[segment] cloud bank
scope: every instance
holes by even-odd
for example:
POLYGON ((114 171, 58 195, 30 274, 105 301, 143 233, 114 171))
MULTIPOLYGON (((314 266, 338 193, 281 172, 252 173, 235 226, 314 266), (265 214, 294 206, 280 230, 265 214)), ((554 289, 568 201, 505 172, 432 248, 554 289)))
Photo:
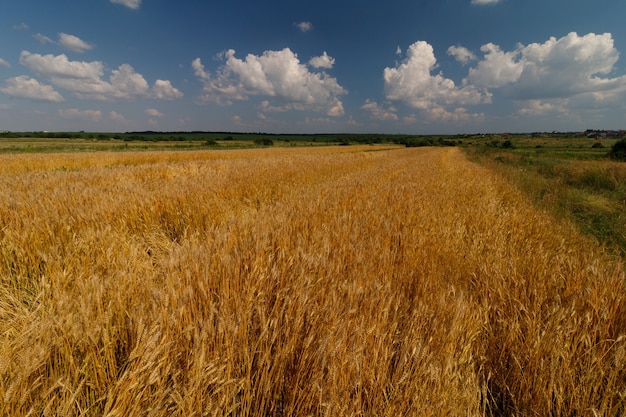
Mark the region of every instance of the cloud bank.
MULTIPOLYGON (((473 115, 466 110, 467 106, 490 104, 494 97, 503 97, 517 103, 520 108, 516 115, 536 115, 554 113, 567 114, 573 109, 589 109, 621 107, 626 100, 626 75, 612 76, 620 53, 615 49, 612 35, 608 33, 600 34, 591 33, 581 36, 572 32, 560 38, 552 37, 543 43, 519 44, 512 50, 507 51, 492 43, 487 43, 480 48, 481 58, 465 47, 459 45, 448 48, 447 53, 463 65, 474 63, 468 70, 467 76, 458 84, 441 73, 434 73, 437 63, 432 46, 424 41, 415 42, 408 48, 405 59, 393 67, 384 68, 383 75, 386 99, 421 111, 430 119, 461 121, 484 116, 480 114, 473 115)), ((380 111, 374 111, 373 104, 367 102, 362 108, 369 111, 373 118, 380 118, 380 111)))
POLYGON ((105 72, 103 63, 99 61, 70 61, 66 55, 44 55, 31 53, 23 50, 20 56, 20 63, 38 76, 47 80, 54 86, 71 92, 77 98, 98 100, 131 99, 138 97, 151 98, 163 100, 170 100, 182 97, 182 93, 171 85, 170 81, 157 80, 151 88, 143 76, 135 71, 129 64, 124 64, 111 71, 109 77, 105 80, 105 72))
POLYGON ((54 90, 52 86, 42 84, 37 80, 27 76, 24 75, 10 78, 5 81, 5 86, 0 88, 0 92, 12 97, 27 99, 38 101, 59 102, 65 101, 61 94, 54 90))

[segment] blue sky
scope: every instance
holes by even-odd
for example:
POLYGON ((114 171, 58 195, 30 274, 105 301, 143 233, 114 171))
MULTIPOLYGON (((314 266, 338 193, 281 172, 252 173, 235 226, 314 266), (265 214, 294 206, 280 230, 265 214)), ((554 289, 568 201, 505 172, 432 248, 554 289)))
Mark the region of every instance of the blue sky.
POLYGON ((291 133, 362 132, 420 134, 608 129, 626 128, 626 61, 620 56, 626 49, 626 2, 614 0, 401 0, 386 2, 366 0, 270 1, 235 0, 220 2, 198 0, 22 0, 7 2, 0 17, 0 130, 27 131, 132 131, 139 130, 184 131, 194 130, 291 133))

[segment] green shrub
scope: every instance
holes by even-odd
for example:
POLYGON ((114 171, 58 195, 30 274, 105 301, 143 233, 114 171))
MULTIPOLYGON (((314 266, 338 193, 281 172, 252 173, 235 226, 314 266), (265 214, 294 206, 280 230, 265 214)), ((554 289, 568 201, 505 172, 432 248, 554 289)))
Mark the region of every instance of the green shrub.
POLYGON ((268 138, 258 138, 253 140, 255 145, 268 146, 273 146, 273 144, 274 144, 272 140, 268 138))
POLYGON ((513 143, 509 140, 507 140, 502 143, 502 148, 507 149, 509 149, 514 148, 513 143))
POLYGON ((622 139, 614 144, 611 149, 609 156, 613 159, 624 161, 626 161, 626 139, 622 139))

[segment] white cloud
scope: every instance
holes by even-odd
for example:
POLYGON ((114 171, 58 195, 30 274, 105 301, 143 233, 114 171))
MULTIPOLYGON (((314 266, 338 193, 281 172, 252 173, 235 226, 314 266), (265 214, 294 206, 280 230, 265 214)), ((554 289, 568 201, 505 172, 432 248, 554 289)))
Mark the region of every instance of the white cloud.
POLYGON ((20 57, 20 63, 38 75, 49 80, 55 86, 73 92, 77 98, 105 100, 116 99, 131 99, 137 97, 150 97, 160 99, 170 99, 182 97, 182 93, 171 86, 170 81, 157 80, 151 90, 143 75, 138 73, 128 64, 124 64, 112 71, 108 81, 103 79, 104 75, 104 64, 99 61, 86 62, 82 61, 71 61, 63 54, 59 56, 34 54, 23 50, 20 57))
POLYGON ((164 114, 159 111, 156 109, 146 109, 145 112, 148 115, 152 117, 164 117, 164 114))
POLYGON ((0 67, 10 68, 12 66, 7 61, 1 58, 0 59, 0 67))
POLYGON ((481 51, 485 53, 484 60, 480 61, 476 67, 469 70, 469 75, 468 79, 475 85, 481 88, 498 88, 518 80, 524 67, 515 60, 519 51, 508 52, 504 52, 500 50, 499 46, 489 43, 481 47, 481 51))
POLYGON ((310 31, 313 27, 312 23, 307 21, 303 21, 303 22, 296 23, 296 25, 301 32, 306 32, 310 31))
POLYGON ((148 94, 149 86, 147 82, 141 74, 135 72, 132 66, 128 64, 122 64, 117 70, 113 70, 110 77, 111 95, 117 98, 130 98, 134 96, 140 96, 148 94))
POLYGON ((471 0, 471 4, 478 5, 491 5, 500 3, 501 0, 471 0))
POLYGON ((384 108, 374 101, 370 99, 366 99, 365 103, 360 108, 370 113, 371 117, 378 120, 398 120, 398 117, 395 113, 396 110, 394 108, 386 109, 384 108))
POLYGON ((177 99, 183 97, 183 93, 177 89, 172 86, 170 81, 166 80, 156 80, 153 86, 153 93, 156 98, 162 100, 170 100, 177 99))
POLYGON ((329 104, 329 106, 326 111, 326 115, 333 117, 337 117, 341 116, 345 114, 345 111, 343 105, 341 101, 335 97, 334 97, 329 104))
POLYGON ((432 46, 425 41, 417 41, 408 48, 406 59, 394 68, 385 68, 383 74, 385 85, 386 99, 394 101, 399 101, 417 109, 425 109, 447 105, 460 105, 484 103, 490 102, 491 94, 483 92, 471 85, 456 86, 453 80, 445 78, 441 73, 434 75, 430 72, 436 68, 436 61, 432 46))
POLYGON ((467 81, 481 88, 502 88, 503 93, 515 99, 528 100, 569 98, 580 95, 587 95, 597 101, 607 100, 617 95, 622 97, 626 88, 626 75, 611 78, 605 76, 612 72, 619 57, 618 51, 614 48, 612 36, 607 33, 600 35, 592 33, 582 36, 573 32, 559 39, 552 37, 544 43, 533 43, 526 46, 520 44, 514 51, 504 52, 497 45, 491 44, 484 45, 481 49, 485 54, 484 60, 480 61, 476 67, 469 70, 467 81))
POLYGON ((81 53, 93 49, 93 45, 86 42, 76 36, 64 33, 59 33, 59 44, 66 49, 70 50, 74 52, 81 53))
POLYGON ((13 28, 15 30, 28 30, 29 28, 29 26, 25 23, 21 23, 17 25, 14 25, 13 28))
POLYGON ((98 61, 89 62, 77 61, 69 61, 66 55, 62 54, 57 56, 49 55, 32 54, 27 51, 22 51, 20 58, 20 63, 28 68, 33 72, 42 76, 53 78, 65 78, 87 80, 97 80, 103 75, 104 69, 102 62, 98 61))
POLYGON ((111 0, 112 3, 119 4, 123 5, 127 7, 135 10, 139 8, 142 0, 111 0))
POLYGON ((37 80, 24 75, 15 77, 5 80, 5 87, 0 87, 0 92, 1 92, 12 97, 43 101, 56 102, 61 102, 65 99, 51 86, 42 84, 37 80))
POLYGON ((199 99, 201 103, 213 102, 227 106, 234 100, 246 100, 251 96, 265 96, 277 102, 274 106, 286 110, 306 110, 325 111, 327 115, 343 115, 343 107, 337 96, 346 94, 346 90, 340 86, 335 78, 325 73, 311 72, 288 47, 279 51, 266 51, 260 56, 248 54, 244 60, 235 57, 235 51, 231 49, 220 55, 226 62, 213 76, 206 70, 199 58, 195 59, 192 64, 195 74, 203 83, 202 95, 199 99))
POLYGON ((448 55, 452 56, 459 62, 463 64, 467 64, 468 62, 476 60, 475 54, 466 48, 461 46, 450 46, 447 51, 448 55))
POLYGON ((96 122, 100 121, 102 117, 102 112, 99 110, 81 110, 74 108, 69 109, 59 109, 58 112, 61 117, 66 119, 79 120, 87 120, 91 121, 96 122))
POLYGON ((334 66, 335 63, 335 59, 327 55, 326 50, 325 52, 324 50, 323 55, 316 57, 311 58, 309 61, 309 65, 310 65, 315 68, 319 68, 330 69, 334 66))

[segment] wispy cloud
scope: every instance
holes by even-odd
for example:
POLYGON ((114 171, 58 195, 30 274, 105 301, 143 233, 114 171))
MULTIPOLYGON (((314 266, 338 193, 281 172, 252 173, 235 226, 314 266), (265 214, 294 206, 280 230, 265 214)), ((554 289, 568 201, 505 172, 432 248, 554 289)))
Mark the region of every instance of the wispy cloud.
POLYGON ((159 111, 159 110, 151 108, 152 109, 146 109, 145 112, 148 115, 152 117, 164 117, 164 114, 159 111))
POLYGON ((398 120, 398 117, 395 112, 398 111, 393 107, 386 109, 371 99, 367 99, 361 107, 361 109, 366 111, 370 113, 371 117, 378 120, 398 120))
POLYGON ((69 109, 59 109, 58 112, 61 117, 66 119, 79 120, 87 120, 96 122, 101 120, 102 116, 102 112, 99 110, 81 110, 74 108, 69 109))
POLYGON ((10 68, 12 66, 7 61, 1 58, 0 59, 0 67, 10 68))
POLYGON ((501 0, 471 0, 471 4, 476 5, 492 5, 497 4, 501 2, 501 0))
POLYGON ((142 0, 111 0, 112 3, 119 4, 123 5, 131 9, 135 10, 139 8, 142 0))
POLYGON ((312 23, 307 21, 303 21, 295 24, 301 32, 306 32, 310 31, 313 27, 312 23))
POLYGON ((59 44, 66 49, 70 50, 74 52, 81 53, 93 49, 93 45, 86 42, 76 36, 64 33, 59 33, 59 44))
POLYGON ((42 44, 54 43, 54 41, 50 38, 40 33, 38 33, 32 36, 42 44))

